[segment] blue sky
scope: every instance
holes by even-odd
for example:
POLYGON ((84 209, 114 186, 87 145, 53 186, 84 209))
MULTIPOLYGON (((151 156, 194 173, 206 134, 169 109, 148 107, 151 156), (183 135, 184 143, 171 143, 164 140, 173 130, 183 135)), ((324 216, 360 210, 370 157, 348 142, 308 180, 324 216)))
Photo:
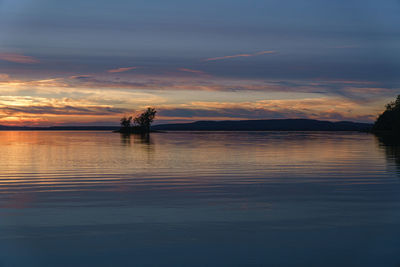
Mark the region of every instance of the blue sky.
POLYGON ((372 121, 383 108, 384 103, 399 94, 400 46, 400 1, 264 1, 176 1, 101 1, 0 0, 0 124, 70 124, 75 123, 92 124, 113 124, 120 115, 136 112, 150 105, 158 107, 161 121, 189 121, 199 119, 238 119, 303 117, 342 120, 372 121))

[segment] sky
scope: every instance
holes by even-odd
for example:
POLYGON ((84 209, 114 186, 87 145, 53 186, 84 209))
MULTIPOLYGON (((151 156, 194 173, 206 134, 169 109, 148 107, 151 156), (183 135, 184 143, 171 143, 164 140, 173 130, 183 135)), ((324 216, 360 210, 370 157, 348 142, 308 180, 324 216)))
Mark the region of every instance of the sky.
POLYGON ((394 0, 318 0, 205 0, 201 1, 181 0, 91 0, 56 1, 52 0, 0 0, 0 125, 117 125, 121 116, 138 114, 150 105, 158 110, 157 123, 182 122, 201 120, 222 120, 306 118, 336 121, 347 120, 372 123, 386 104, 400 93, 400 0, 394 0))

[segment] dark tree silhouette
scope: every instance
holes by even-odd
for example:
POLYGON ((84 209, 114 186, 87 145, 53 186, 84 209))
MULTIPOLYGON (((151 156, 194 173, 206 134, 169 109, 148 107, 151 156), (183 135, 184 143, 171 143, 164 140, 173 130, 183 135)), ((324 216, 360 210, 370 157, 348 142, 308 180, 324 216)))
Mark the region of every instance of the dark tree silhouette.
POLYGON ((373 131, 377 133, 381 133, 379 132, 385 133, 400 134, 400 95, 398 95, 396 100, 386 105, 386 109, 378 118, 375 123, 373 127, 373 131))
POLYGON ((120 121, 121 127, 122 129, 126 131, 130 129, 132 120, 132 117, 123 117, 123 119, 122 117, 120 121))
POLYGON ((121 126, 120 130, 116 131, 126 134, 137 133, 143 134, 146 134, 150 132, 150 127, 155 118, 155 116, 157 112, 154 108, 150 108, 150 106, 147 110, 133 119, 133 117, 126 117, 121 118, 120 122, 121 126))
POLYGON ((146 132, 150 132, 150 128, 151 124, 154 120, 157 112, 155 109, 156 108, 150 108, 150 106, 147 110, 138 116, 134 118, 134 122, 139 126, 142 131, 146 132))

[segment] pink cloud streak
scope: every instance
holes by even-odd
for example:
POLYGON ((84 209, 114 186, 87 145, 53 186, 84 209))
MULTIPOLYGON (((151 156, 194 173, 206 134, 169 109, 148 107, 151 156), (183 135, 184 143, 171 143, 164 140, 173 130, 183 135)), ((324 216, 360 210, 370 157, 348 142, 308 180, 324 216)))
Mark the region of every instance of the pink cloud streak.
POLYGON ((204 59, 203 61, 214 61, 227 59, 243 57, 250 57, 262 55, 267 54, 273 54, 277 52, 273 50, 269 50, 271 51, 263 51, 255 53, 249 54, 241 54, 233 55, 218 57, 204 59))
POLYGON ((37 59, 33 57, 20 54, 12 53, 0 53, 0 60, 17 63, 22 63, 27 64, 38 63, 41 62, 37 59))
POLYGON ((137 69, 139 67, 121 67, 123 68, 112 69, 107 71, 107 72, 112 73, 118 73, 125 72, 131 70, 137 69))
POLYGON ((195 74, 205 75, 206 73, 202 71, 198 70, 196 70, 185 68, 179 68, 178 70, 182 72, 194 73, 195 74))

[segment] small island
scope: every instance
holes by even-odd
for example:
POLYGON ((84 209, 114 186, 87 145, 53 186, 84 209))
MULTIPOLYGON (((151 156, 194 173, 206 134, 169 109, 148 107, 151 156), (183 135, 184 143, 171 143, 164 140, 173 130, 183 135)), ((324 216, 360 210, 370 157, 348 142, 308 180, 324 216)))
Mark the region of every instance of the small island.
POLYGON ((125 134, 147 134, 151 132, 151 128, 150 130, 151 125, 155 118, 157 112, 154 108, 149 107, 147 110, 142 113, 134 118, 132 116, 128 117, 124 116, 120 121, 121 128, 120 129, 115 132, 117 132, 125 134))

